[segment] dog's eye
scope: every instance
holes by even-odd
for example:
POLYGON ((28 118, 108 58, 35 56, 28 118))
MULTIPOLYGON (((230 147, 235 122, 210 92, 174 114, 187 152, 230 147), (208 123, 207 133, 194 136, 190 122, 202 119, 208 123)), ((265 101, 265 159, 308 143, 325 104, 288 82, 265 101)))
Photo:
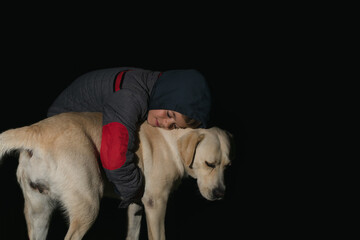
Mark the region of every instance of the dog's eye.
POLYGON ((213 168, 215 168, 215 164, 210 163, 206 161, 205 162, 205 163, 208 167, 213 168))

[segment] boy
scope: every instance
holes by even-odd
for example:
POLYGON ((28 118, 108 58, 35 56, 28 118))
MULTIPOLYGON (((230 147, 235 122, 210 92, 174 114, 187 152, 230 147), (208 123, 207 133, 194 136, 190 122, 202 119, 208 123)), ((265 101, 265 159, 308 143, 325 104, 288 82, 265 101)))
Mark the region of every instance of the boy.
POLYGON ((141 172, 134 161, 134 154, 136 150, 137 130, 139 125, 146 119, 151 126, 168 129, 207 127, 211 103, 209 88, 203 76, 197 70, 175 70, 162 72, 152 71, 136 68, 114 68, 94 71, 83 75, 78 78, 59 95, 48 111, 48 117, 65 112, 103 112, 103 124, 100 157, 102 165, 108 178, 115 185, 115 190, 120 196, 122 200, 120 207, 126 208, 130 203, 140 200, 143 193, 143 177, 141 172))

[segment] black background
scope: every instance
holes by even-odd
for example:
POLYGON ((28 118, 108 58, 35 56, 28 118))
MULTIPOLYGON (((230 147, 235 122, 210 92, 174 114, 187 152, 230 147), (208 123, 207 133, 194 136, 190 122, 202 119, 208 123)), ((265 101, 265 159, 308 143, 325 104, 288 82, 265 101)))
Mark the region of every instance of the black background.
MULTIPOLYGON (((89 71, 107 67, 130 66, 162 71, 173 69, 195 68, 203 73, 209 82, 213 97, 212 120, 213 124, 234 134, 236 149, 236 156, 226 176, 227 191, 224 201, 210 202, 202 198, 193 179, 186 179, 177 191, 170 197, 166 218, 166 234, 168 239, 255 239, 266 236, 280 237, 299 236, 302 231, 297 229, 299 221, 294 217, 301 207, 293 202, 297 197, 293 190, 295 186, 289 182, 292 166, 284 167, 287 163, 281 160, 283 149, 287 148, 286 137, 280 134, 279 125, 285 124, 290 117, 282 112, 289 110, 281 91, 283 75, 277 72, 279 65, 284 63, 277 51, 278 45, 273 45, 269 38, 268 31, 247 21, 237 25, 236 17, 220 22, 201 22, 196 25, 171 25, 171 30, 158 26, 107 28, 107 25, 83 22, 74 26, 70 23, 64 26, 62 22, 38 28, 23 21, 24 26, 20 29, 14 26, 6 32, 2 46, 1 85, 0 101, 1 105, 1 131, 31 124, 45 118, 48 108, 58 94, 78 76, 89 71)), ((15 176, 17 164, 16 156, 5 157, 0 170, 0 239, 27 239, 26 225, 23 213, 23 198, 15 176)), ((126 234, 126 211, 117 209, 117 201, 109 199, 103 199, 99 217, 84 239, 124 239, 126 234)), ((48 239, 63 239, 68 227, 58 211, 53 217, 48 239)), ((146 239, 146 228, 143 224, 142 239, 146 239)))

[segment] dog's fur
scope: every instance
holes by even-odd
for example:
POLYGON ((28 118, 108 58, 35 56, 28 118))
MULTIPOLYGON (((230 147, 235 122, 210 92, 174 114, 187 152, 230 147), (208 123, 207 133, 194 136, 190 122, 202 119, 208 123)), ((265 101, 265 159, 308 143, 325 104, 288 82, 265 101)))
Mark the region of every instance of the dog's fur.
MULTIPOLYGON (((7 152, 13 150, 20 150, 19 163, 17 174, 18 181, 23 191, 25 202, 25 214, 30 240, 46 239, 51 214, 55 207, 60 205, 67 214, 69 221, 69 228, 65 238, 69 240, 81 239, 91 226, 98 214, 100 201, 108 184, 104 184, 107 180, 102 176, 98 161, 101 141, 102 117, 101 113, 64 113, 44 120, 30 126, 6 131, 0 135, 0 157, 7 152)), ((217 200, 223 197, 225 189, 223 172, 230 163, 229 155, 230 151, 229 135, 219 128, 203 129, 182 129, 170 131, 152 127, 145 122, 141 127, 139 133, 138 164, 145 176, 145 190, 142 200, 143 206, 136 204, 130 204, 128 211, 128 228, 127 239, 138 239, 140 231, 141 217, 138 213, 144 206, 147 220, 149 239, 165 239, 164 219, 168 197, 173 187, 177 183, 185 176, 189 175, 196 178, 201 193, 207 200, 217 200)), ((109 193, 114 194, 111 189, 109 193)))

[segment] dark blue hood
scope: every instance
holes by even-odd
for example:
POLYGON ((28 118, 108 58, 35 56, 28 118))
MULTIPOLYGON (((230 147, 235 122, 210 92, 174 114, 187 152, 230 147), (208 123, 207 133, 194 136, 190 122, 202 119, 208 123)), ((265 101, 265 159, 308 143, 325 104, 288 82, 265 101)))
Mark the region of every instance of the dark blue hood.
POLYGON ((175 111, 201 122, 203 124, 199 127, 206 128, 209 120, 211 105, 211 100, 210 91, 204 76, 196 70, 171 70, 163 73, 156 82, 151 93, 150 100, 149 109, 166 109, 175 111))

